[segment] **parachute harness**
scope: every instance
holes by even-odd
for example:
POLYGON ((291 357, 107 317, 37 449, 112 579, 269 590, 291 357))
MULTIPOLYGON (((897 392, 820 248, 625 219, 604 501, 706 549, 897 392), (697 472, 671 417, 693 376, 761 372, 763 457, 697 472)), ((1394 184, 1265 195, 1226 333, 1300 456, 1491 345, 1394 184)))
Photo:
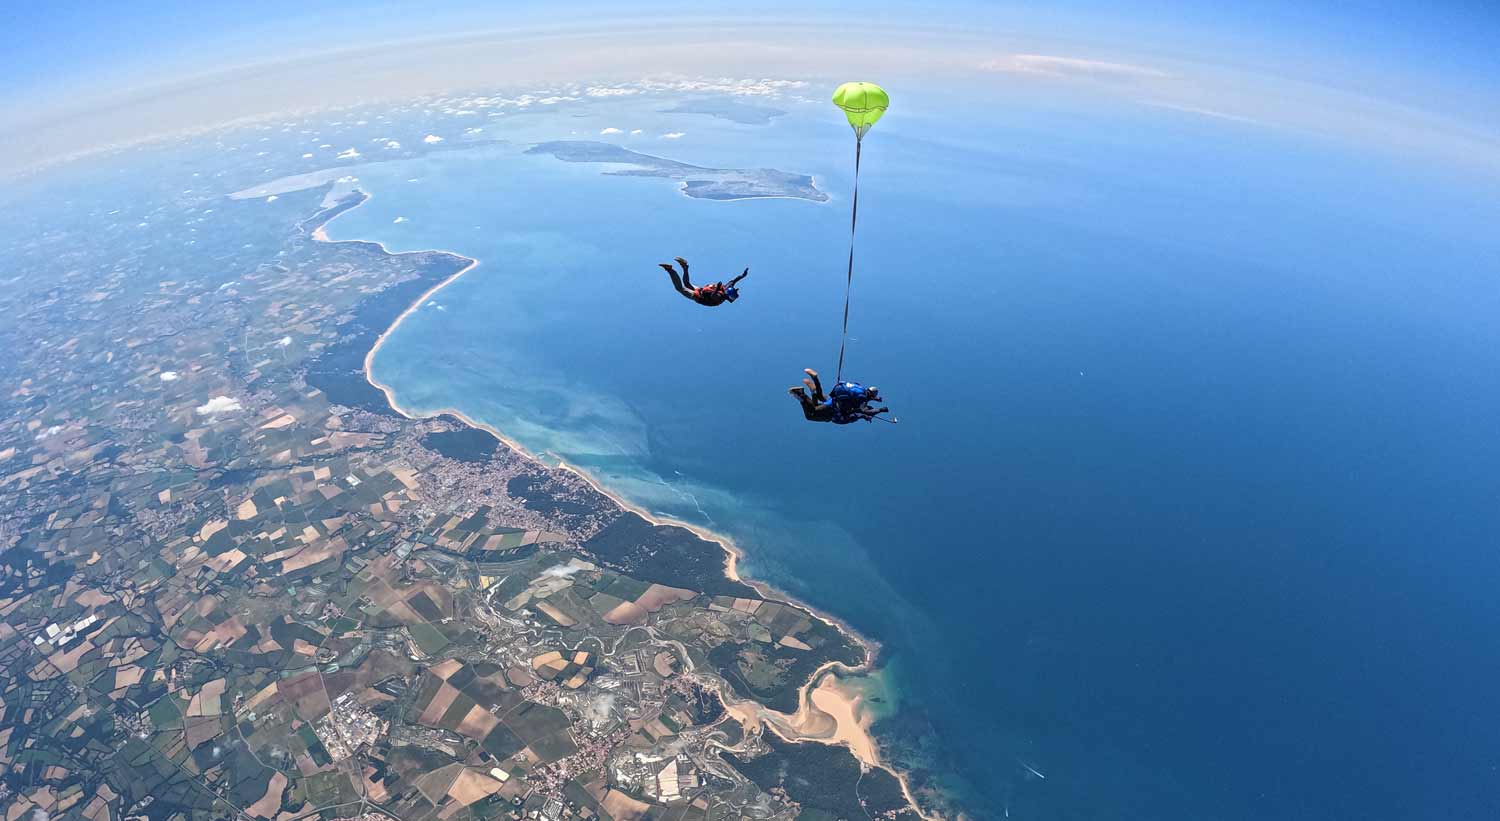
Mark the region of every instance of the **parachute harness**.
POLYGON ((857 138, 850 238, 846 284, 846 292, 841 335, 841 341, 836 374, 836 383, 841 381, 842 366, 844 361, 847 339, 847 332, 852 281, 858 208, 858 186, 862 140, 857 138))

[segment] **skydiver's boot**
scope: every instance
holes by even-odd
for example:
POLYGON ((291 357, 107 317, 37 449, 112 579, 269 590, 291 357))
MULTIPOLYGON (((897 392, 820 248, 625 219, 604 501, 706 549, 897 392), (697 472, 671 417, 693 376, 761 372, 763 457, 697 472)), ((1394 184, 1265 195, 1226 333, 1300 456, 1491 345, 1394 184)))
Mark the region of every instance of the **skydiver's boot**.
POLYGON ((694 287, 691 283, 690 278, 688 262, 683 257, 675 257, 674 260, 678 263, 681 268, 682 274, 682 279, 685 285, 690 289, 694 287))
POLYGON ((665 270, 669 275, 675 289, 682 295, 692 298, 692 294, 684 285, 676 270, 671 265, 664 263, 658 265, 665 270))
POLYGON ((798 399, 800 407, 806 419, 810 421, 816 421, 816 417, 817 405, 807 396, 802 387, 792 387, 787 391, 793 396, 798 399))
POLYGON ((815 402, 822 402, 826 398, 822 389, 818 373, 814 370, 806 367, 804 371, 811 379, 804 379, 804 383, 812 392, 812 397, 815 402))

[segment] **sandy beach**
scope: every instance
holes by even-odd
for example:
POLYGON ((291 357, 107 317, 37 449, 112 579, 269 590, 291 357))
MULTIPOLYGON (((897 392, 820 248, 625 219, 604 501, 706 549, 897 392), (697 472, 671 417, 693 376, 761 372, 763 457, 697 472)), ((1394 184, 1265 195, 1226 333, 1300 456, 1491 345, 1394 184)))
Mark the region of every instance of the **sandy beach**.
MULTIPOLYGON (((622 509, 634 513, 651 524, 685 528, 703 540, 718 545, 726 554, 725 574, 731 579, 751 586, 764 597, 791 603, 849 636, 864 649, 865 661, 856 667, 833 661, 819 668, 800 689, 798 712, 789 716, 752 701, 738 701, 722 686, 719 692, 729 712, 745 724, 747 731, 765 725, 786 741, 809 741, 847 747, 863 766, 883 768, 897 779, 909 803, 924 818, 935 818, 922 812, 903 773, 882 762, 877 744, 869 732, 871 718, 862 707, 862 697, 854 687, 840 681, 838 677, 871 673, 879 651, 878 643, 862 635, 847 624, 771 587, 765 582, 742 576, 737 568, 744 551, 729 538, 690 523, 659 516, 613 493, 587 472, 554 456, 555 467, 572 473, 622 509)), ((554 467, 492 425, 474 419, 454 408, 443 408, 420 415, 401 407, 392 387, 379 381, 373 374, 373 360, 389 337, 411 315, 438 292, 480 266, 480 260, 445 249, 426 249, 404 253, 443 253, 468 262, 460 270, 423 292, 381 332, 363 359, 363 372, 368 383, 383 393, 391 409, 408 419, 417 420, 447 415, 493 435, 508 448, 546 468, 554 467)), ((332 240, 325 231, 331 219, 311 231, 309 237, 318 242, 360 242, 372 244, 388 255, 397 256, 377 240, 332 240)), ((355 208, 365 204, 371 195, 363 191, 364 198, 355 208)))
POLYGON ((868 730, 872 720, 862 706, 863 696, 857 689, 839 679, 840 672, 857 674, 859 670, 841 665, 830 665, 820 670, 802 690, 798 712, 790 716, 766 710, 761 715, 773 729, 789 740, 813 740, 847 747, 860 762, 867 766, 882 766, 877 747, 868 730))

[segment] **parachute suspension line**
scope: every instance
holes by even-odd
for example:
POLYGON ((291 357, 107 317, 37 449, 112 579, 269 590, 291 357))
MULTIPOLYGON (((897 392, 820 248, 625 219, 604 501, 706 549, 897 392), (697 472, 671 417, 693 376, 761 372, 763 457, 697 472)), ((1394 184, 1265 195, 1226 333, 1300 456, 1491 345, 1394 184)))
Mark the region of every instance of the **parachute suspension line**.
POLYGON ((850 294, 852 290, 852 281, 858 206, 858 188, 862 139, 861 135, 857 138, 851 221, 850 242, 846 283, 846 291, 840 349, 835 384, 842 382, 841 375, 845 354, 849 313, 850 294))

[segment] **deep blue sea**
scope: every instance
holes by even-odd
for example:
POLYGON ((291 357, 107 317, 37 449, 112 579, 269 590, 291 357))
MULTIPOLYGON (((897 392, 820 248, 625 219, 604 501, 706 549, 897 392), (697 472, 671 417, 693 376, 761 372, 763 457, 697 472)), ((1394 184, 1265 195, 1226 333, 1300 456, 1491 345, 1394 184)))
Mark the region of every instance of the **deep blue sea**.
POLYGON ((866 141, 847 376, 880 385, 901 423, 836 427, 806 423, 786 391, 808 366, 833 376, 844 285, 853 139, 831 106, 802 104, 769 125, 744 125, 622 101, 574 115, 509 119, 501 144, 360 169, 370 201, 329 226, 333 238, 378 239, 394 250, 444 248, 482 260, 395 332, 373 366, 410 410, 454 407, 596 475, 610 488, 656 511, 728 534, 748 551, 748 571, 838 616, 884 645, 889 702, 881 729, 896 758, 944 770, 979 818, 1055 819, 1471 819, 1500 817, 1500 367, 1500 213, 1494 180, 1273 128, 1147 107, 1018 96, 983 101, 892 84, 896 105, 866 141), (605 167, 522 154, 530 140, 609 138, 641 151, 712 167, 771 167, 814 175, 833 202, 691 200, 670 180, 604 176, 605 167), (709 311, 678 297, 656 264, 683 255, 703 282, 752 267, 738 303, 709 311))

